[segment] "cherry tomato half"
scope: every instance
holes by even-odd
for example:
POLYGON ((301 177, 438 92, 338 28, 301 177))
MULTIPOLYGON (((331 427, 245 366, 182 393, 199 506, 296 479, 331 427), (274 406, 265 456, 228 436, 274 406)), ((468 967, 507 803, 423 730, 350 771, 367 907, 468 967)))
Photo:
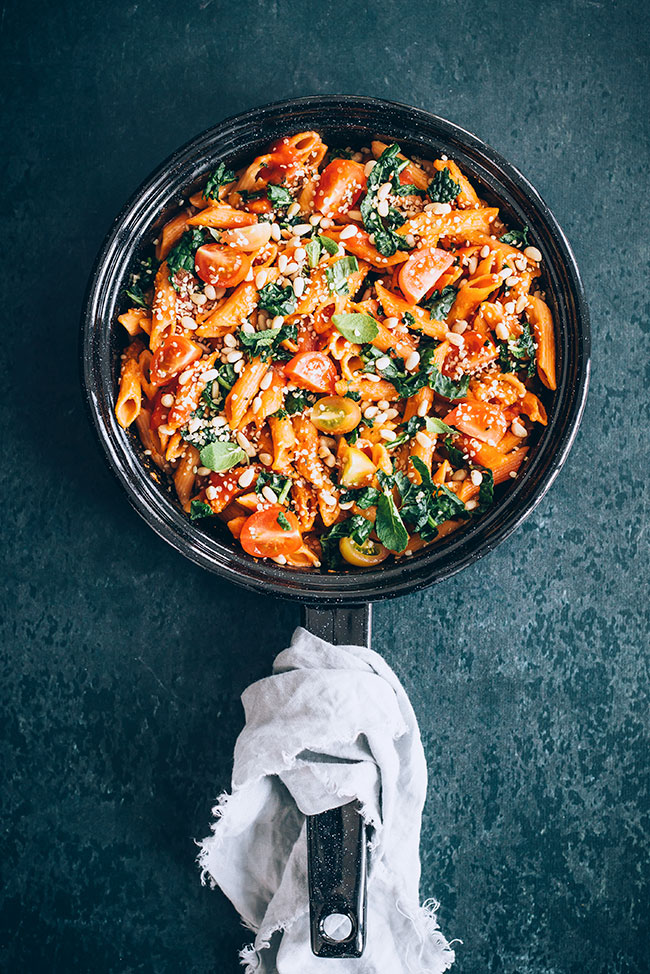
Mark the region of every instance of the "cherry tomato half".
POLYGON ((508 423, 504 413, 501 407, 488 403, 466 402, 461 404, 445 416, 445 423, 454 427, 466 434, 489 444, 495 447, 506 431, 508 423))
POLYGON ((233 248, 214 243, 201 246, 197 251, 195 257, 195 267, 198 277, 207 283, 217 287, 233 287, 243 281, 250 269, 252 259, 247 255, 237 251, 233 248))
POLYGON ((268 221, 249 226, 234 228, 222 232, 221 237, 221 242, 236 250, 245 251, 255 251, 260 249, 268 243, 271 237, 271 225, 268 221))
POLYGON ((349 397, 331 396, 318 400, 311 410, 311 420, 319 431, 326 433, 345 434, 356 428, 361 420, 361 411, 359 405, 349 397))
POLYGON ((330 217, 343 215, 352 209, 367 185, 367 181, 363 165, 352 160, 336 158, 322 172, 314 199, 314 208, 330 217))
POLYGON ((355 566, 363 567, 376 565, 388 558, 389 552, 384 546, 377 542, 367 539, 360 545, 347 536, 339 541, 339 549, 342 556, 347 562, 355 566))
POLYGON ((299 352, 285 365, 285 374, 300 387, 319 393, 329 393, 334 392, 334 386, 337 376, 336 369, 331 359, 326 354, 315 352, 299 352))
POLYGON ((303 544, 298 521, 294 514, 279 504, 257 511, 246 519, 241 530, 240 542, 244 550, 249 554, 255 557, 266 557, 273 558, 279 555, 287 555, 295 553, 303 544), (282 521, 286 522, 283 527, 282 521))
POLYGON ((167 384, 175 376, 199 358, 203 351, 191 340, 181 335, 171 335, 156 350, 151 363, 150 372, 150 384, 156 386, 161 386, 167 384))
POLYGON ((434 286, 438 279, 453 263, 454 259, 453 255, 442 249, 429 247, 423 247, 413 252, 401 268, 399 274, 399 284, 402 292, 408 301, 417 304, 428 291, 434 286))

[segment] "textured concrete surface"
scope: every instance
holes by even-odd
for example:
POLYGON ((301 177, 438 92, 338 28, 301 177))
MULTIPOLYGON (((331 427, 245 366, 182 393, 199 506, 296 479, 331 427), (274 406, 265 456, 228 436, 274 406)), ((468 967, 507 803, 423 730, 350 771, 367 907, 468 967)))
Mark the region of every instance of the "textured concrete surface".
POLYGON ((250 2, 13 2, 3 5, 1 24, 6 165, 0 188, 3 217, 3 488, 6 562, 0 607, 4 629, 1 673, 3 845, 0 968, 6 972, 120 974, 237 972, 236 950, 249 939, 226 900, 198 884, 192 839, 205 833, 212 799, 229 781, 232 748, 243 718, 238 697, 248 682, 263 675, 299 618, 294 606, 242 593, 199 571, 158 540, 131 510, 104 467, 82 412, 76 361, 78 314, 93 257, 114 214, 144 176, 175 147, 222 117, 273 99, 317 92, 371 93, 431 109, 474 131, 517 164, 545 196, 572 241, 584 274, 593 314, 594 375, 584 426, 561 478, 527 524, 490 556, 436 589, 376 608, 375 643, 402 677, 419 716, 431 773, 423 842, 423 889, 441 899, 440 921, 447 935, 462 939, 456 969, 463 974, 642 974, 650 969, 647 926, 649 893, 647 473, 648 383, 648 26, 643 6, 632 2, 466 3, 250 2))

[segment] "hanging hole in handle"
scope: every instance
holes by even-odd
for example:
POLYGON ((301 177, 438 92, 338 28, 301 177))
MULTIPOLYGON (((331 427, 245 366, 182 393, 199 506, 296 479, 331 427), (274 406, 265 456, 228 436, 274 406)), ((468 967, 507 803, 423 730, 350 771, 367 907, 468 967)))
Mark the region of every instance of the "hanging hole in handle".
POLYGON ((320 922, 320 930, 321 934, 326 941, 332 944, 339 944, 348 941, 355 933, 355 923, 350 915, 339 913, 331 913, 324 916, 320 922))

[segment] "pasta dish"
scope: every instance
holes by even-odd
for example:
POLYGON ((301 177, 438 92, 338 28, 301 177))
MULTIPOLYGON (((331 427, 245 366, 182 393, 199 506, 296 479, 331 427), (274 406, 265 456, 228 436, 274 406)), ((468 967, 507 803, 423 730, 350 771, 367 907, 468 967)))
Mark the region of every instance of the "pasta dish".
POLYGON ((186 516, 207 526, 217 518, 249 555, 293 567, 328 571, 376 565, 388 558, 403 558, 465 526, 493 505, 496 487, 517 478, 536 430, 548 423, 543 398, 556 388, 553 318, 540 282, 542 257, 526 229, 510 229, 451 158, 407 158, 398 145, 376 141, 360 149, 330 149, 317 132, 303 132, 279 140, 241 171, 230 171, 223 162, 162 228, 151 252, 141 257, 130 276, 120 321, 129 338, 121 357, 115 414, 123 429, 133 427, 150 462, 171 479, 186 516))

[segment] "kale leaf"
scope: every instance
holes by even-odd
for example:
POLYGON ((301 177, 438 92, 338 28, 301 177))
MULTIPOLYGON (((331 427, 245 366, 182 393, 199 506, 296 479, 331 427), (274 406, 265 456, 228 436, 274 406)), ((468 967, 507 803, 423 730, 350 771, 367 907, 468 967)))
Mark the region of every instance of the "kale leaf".
POLYGON ((141 307, 148 307, 148 302, 145 295, 152 287, 160 263, 151 255, 140 260, 137 271, 131 274, 129 286, 125 289, 125 293, 134 304, 141 307))
POLYGON ((499 354, 499 363, 503 372, 525 371, 529 377, 535 374, 536 366, 536 344, 529 323, 526 322, 518 339, 512 339, 498 342, 499 354))
POLYGON ((522 230, 513 230, 509 231, 500 237, 500 241, 514 247, 521 248, 528 246, 530 242, 528 237, 529 231, 528 226, 524 226, 522 230))
POLYGON ((433 292, 432 297, 420 305, 429 311, 432 318, 445 322, 456 297, 456 289, 449 285, 443 288, 441 293, 437 290, 433 292))
POLYGON ((340 565, 342 561, 339 548, 339 542, 342 538, 349 537, 358 545, 363 545, 370 535, 374 527, 373 522, 360 515, 354 515, 334 525, 329 531, 322 535, 320 539, 323 563, 330 568, 340 565))
POLYGON ((275 328, 267 329, 249 334, 240 329, 238 337, 240 342, 247 350, 251 358, 259 357, 263 361, 268 361, 272 358, 278 358, 279 345, 286 340, 296 341, 298 328, 296 324, 284 325, 275 328))
POLYGON ((197 227, 185 232, 167 256, 167 262, 170 280, 174 286, 178 290, 174 277, 178 271, 185 270, 191 274, 195 274, 195 256, 197 249, 204 243, 204 232, 197 227))
POLYGON ((427 189, 427 193, 432 201, 443 203, 452 203, 461 191, 461 187, 451 176, 447 167, 437 172, 427 189))
POLYGON ((260 289, 258 302, 261 309, 274 316, 278 315, 285 316, 292 314, 296 308, 296 299, 294 291, 291 285, 287 285, 282 287, 274 283, 269 283, 260 289))

